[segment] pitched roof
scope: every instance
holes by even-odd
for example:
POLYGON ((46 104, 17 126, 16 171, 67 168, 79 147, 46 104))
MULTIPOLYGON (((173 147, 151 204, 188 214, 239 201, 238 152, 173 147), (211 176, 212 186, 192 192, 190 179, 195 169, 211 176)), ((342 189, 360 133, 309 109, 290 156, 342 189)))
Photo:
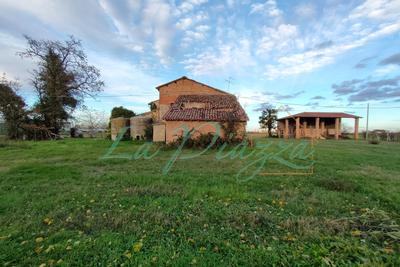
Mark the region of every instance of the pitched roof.
POLYGON ((315 117, 324 118, 362 118, 359 116, 354 115, 350 114, 341 112, 303 112, 299 113, 284 117, 277 119, 280 120, 290 118, 302 117, 307 118, 317 118, 315 117))
POLYGON ((205 84, 189 78, 185 76, 183 76, 179 78, 174 80, 158 86, 156 88, 158 91, 160 87, 166 86, 172 83, 174 83, 178 81, 186 79, 199 84, 210 88, 222 93, 229 94, 231 93, 229 93, 219 89, 205 84))
POLYGON ((235 121, 239 121, 244 122, 248 120, 247 115, 239 103, 234 95, 226 94, 228 95, 182 95, 177 98, 175 102, 166 113, 163 117, 164 120, 169 121, 229 121, 231 118, 235 121), (184 107, 189 103, 202 103, 201 107, 191 107, 191 105, 187 108, 184 107))

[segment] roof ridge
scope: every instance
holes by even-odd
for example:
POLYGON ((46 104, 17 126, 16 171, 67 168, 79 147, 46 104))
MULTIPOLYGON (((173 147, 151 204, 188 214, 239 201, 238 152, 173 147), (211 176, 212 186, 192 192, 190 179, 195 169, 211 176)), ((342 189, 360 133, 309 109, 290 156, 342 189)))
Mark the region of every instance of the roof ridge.
POLYGON ((176 82, 180 80, 185 79, 195 82, 199 84, 213 89, 220 92, 231 95, 233 95, 230 93, 217 88, 211 86, 195 80, 187 77, 188 76, 183 76, 181 77, 166 83, 156 86, 156 89, 159 90, 159 88, 170 84, 176 82))

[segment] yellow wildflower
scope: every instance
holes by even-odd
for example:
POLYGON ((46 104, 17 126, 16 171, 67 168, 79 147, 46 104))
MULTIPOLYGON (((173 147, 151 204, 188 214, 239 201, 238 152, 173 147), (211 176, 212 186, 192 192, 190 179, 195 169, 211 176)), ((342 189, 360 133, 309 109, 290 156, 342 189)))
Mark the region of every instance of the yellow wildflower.
POLYGON ((351 235, 356 237, 361 236, 361 231, 357 230, 353 230, 351 233, 351 235))
POLYGON ((49 218, 45 218, 43 221, 43 223, 47 225, 51 225, 53 222, 53 220, 49 218))
POLYGON ((47 253, 52 252, 50 251, 54 250, 54 245, 49 245, 49 247, 44 251, 47 253))
POLYGON ((143 244, 142 242, 136 242, 133 246, 133 251, 136 252, 140 252, 141 248, 142 250, 143 244))
POLYGON ((124 256, 128 258, 129 260, 132 256, 132 253, 127 250, 127 251, 124 252, 124 256))

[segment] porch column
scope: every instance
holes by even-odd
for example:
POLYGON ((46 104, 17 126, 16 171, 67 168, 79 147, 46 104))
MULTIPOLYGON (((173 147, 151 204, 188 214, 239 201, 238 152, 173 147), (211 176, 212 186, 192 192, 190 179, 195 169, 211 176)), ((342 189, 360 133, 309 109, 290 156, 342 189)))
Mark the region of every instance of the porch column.
POLYGON ((358 136, 359 124, 359 118, 355 118, 354 133, 354 139, 357 140, 358 140, 358 136))
POLYGON ((335 139, 338 140, 339 138, 340 124, 340 120, 339 118, 335 118, 335 139))
POLYGON ((284 138, 286 138, 286 140, 289 136, 289 123, 288 119, 285 119, 284 134, 284 138))
POLYGON ((318 116, 315 120, 315 137, 319 139, 320 135, 319 129, 320 125, 320 119, 318 116))
POLYGON ((296 139, 300 139, 300 117, 296 117, 296 128, 295 135, 296 139))

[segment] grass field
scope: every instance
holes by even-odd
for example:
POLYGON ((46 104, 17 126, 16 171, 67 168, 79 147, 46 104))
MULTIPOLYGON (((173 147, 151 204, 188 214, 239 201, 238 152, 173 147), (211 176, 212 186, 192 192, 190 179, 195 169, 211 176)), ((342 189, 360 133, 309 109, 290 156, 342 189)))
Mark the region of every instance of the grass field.
MULTIPOLYGON (((247 164, 258 161, 256 156, 215 159, 216 151, 209 151, 193 159, 178 159, 166 175, 161 173, 176 150, 162 150, 152 159, 100 159, 111 145, 111 140, 74 140, 31 142, 9 142, 0 144, 0 264, 6 266, 50 266, 54 265, 109 266, 131 265, 154 266, 237 266, 241 265, 328 266, 358 265, 375 266, 400 266, 400 144, 385 144, 373 145, 362 142, 346 141, 322 141, 316 144, 314 155, 315 163, 313 175, 256 175, 250 179, 246 179, 258 166, 253 166, 238 174, 247 164)), ((288 172, 288 167, 272 158, 263 165, 262 172, 288 172)), ((141 145, 130 142, 121 142, 114 152, 133 154, 141 145)), ((276 140, 272 140, 271 151, 277 151, 276 140)), ((293 157, 292 161, 301 164, 302 160, 293 157)), ((198 153, 194 149, 183 153, 198 153)), ((258 150, 252 147, 247 153, 258 150)))

